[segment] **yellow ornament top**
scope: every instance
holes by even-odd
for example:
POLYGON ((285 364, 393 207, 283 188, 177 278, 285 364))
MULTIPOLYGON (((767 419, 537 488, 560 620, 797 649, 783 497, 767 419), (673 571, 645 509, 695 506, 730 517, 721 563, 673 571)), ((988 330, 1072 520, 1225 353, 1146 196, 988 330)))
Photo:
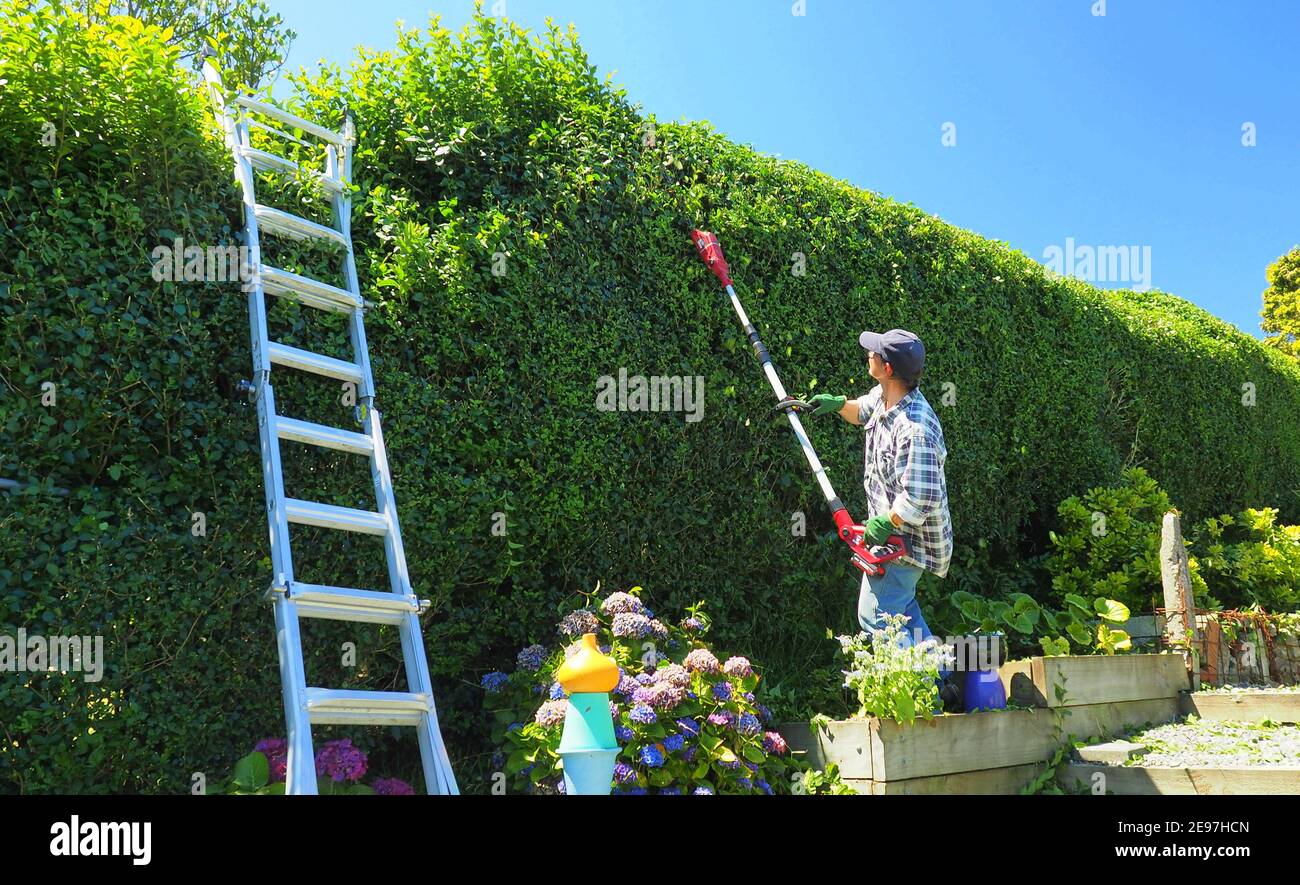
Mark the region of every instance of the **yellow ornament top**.
POLYGON ((587 633, 582 636, 582 648, 563 663, 555 676, 567 694, 609 692, 617 686, 619 681, 619 672, 617 664, 613 659, 601 653, 594 633, 587 633))

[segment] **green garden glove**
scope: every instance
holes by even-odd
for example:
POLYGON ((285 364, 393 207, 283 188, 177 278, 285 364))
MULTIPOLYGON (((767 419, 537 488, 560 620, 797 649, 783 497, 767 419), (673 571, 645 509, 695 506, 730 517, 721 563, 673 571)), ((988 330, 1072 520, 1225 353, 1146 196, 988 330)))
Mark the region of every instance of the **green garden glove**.
POLYGON ((842 395, 817 394, 808 401, 816 407, 813 412, 813 415, 820 415, 835 412, 839 412, 844 406, 847 401, 847 397, 842 395))
POLYGON ((878 515, 870 519, 864 526, 865 531, 864 538, 874 544, 884 544, 890 536, 898 532, 888 515, 878 515))

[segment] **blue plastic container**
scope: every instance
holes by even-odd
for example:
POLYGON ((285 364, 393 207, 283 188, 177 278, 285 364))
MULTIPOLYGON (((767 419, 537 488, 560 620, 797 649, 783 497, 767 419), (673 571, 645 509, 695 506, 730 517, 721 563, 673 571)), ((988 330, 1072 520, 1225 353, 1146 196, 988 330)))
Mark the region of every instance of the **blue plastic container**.
POLYGON ((996 670, 971 670, 966 673, 964 684, 964 705, 967 713, 988 710, 1005 709, 1007 701, 1005 686, 996 670))

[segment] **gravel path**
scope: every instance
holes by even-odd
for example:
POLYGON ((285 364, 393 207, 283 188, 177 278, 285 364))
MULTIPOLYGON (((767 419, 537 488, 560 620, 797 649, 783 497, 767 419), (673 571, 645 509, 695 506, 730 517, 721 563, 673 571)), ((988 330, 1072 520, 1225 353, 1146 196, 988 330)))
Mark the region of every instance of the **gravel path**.
POLYGON ((1125 764, 1146 767, 1201 768, 1276 767, 1300 767, 1300 726, 1220 721, 1190 721, 1159 726, 1133 735, 1127 739, 1150 748, 1148 753, 1125 764))

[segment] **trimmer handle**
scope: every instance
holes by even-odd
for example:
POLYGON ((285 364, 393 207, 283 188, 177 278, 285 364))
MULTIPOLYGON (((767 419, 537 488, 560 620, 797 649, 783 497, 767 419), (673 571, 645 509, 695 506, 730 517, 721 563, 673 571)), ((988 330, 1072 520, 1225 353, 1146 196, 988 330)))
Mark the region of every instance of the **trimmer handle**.
POLYGON ((700 257, 706 265, 718 278, 724 287, 731 286, 732 282, 729 272, 729 267, 724 257, 721 245, 716 235, 710 232, 694 229, 691 233, 691 238, 696 247, 700 257))
POLYGON ((838 533, 852 551, 852 564, 872 578, 884 575, 885 571, 884 564, 900 558, 908 552, 902 535, 891 535, 883 545, 868 546, 865 537, 865 526, 853 523, 852 518, 842 506, 833 512, 838 533))

